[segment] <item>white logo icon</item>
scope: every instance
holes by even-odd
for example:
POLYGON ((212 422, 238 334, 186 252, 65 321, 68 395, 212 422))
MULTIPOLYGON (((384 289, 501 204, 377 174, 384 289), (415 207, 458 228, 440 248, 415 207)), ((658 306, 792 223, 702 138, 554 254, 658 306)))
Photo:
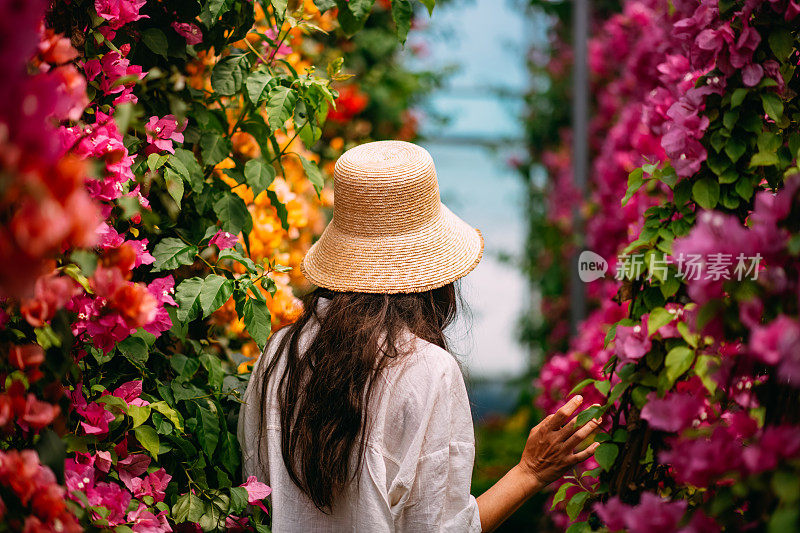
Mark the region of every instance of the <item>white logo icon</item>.
POLYGON ((604 277, 608 269, 608 264, 606 260, 598 254, 588 250, 584 250, 580 255, 578 259, 578 271, 581 281, 588 283, 604 277))

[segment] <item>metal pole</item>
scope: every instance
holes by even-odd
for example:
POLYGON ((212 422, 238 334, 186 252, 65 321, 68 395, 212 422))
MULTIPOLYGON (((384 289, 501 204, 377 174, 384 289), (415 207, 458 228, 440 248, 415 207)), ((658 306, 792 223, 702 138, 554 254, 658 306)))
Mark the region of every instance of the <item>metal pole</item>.
POLYGON ((575 186, 580 195, 579 202, 573 207, 574 237, 575 252, 571 258, 570 295, 571 327, 574 334, 577 330, 578 325, 586 316, 585 286, 578 276, 578 257, 585 243, 584 234, 584 223, 580 210, 586 195, 589 161, 588 132, 589 116, 588 40, 590 15, 589 0, 573 0, 572 29, 574 56, 572 90, 573 176, 575 186))

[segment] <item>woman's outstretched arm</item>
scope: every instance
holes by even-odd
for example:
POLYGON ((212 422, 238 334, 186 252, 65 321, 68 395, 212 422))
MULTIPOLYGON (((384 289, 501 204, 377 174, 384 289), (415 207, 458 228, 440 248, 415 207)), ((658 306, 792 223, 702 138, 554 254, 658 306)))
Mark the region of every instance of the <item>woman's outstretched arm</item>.
POLYGON ((593 454, 599 443, 594 443, 583 451, 575 452, 575 448, 598 428, 601 420, 595 419, 580 427, 575 426, 572 416, 581 404, 583 400, 581 396, 575 396, 555 413, 547 417, 530 431, 520 462, 486 492, 477 498, 482 532, 489 532, 493 530, 511 515, 531 496, 553 481, 559 478, 572 466, 585 460, 593 454))

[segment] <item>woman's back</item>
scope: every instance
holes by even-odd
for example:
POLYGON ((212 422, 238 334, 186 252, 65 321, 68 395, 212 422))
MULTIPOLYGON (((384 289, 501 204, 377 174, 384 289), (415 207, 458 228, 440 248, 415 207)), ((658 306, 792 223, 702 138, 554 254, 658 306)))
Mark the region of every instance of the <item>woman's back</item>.
MULTIPOLYGON (((272 495, 273 531, 361 531, 373 532, 396 531, 481 531, 477 505, 469 490, 474 457, 474 437, 469 404, 463 379, 456 360, 444 349, 408 334, 403 347, 404 356, 382 371, 367 409, 368 430, 363 459, 353 481, 345 486, 335 499, 332 510, 328 515, 317 509, 311 499, 291 480, 281 452, 281 427, 276 384, 285 367, 285 357, 280 358, 266 385, 263 438, 259 438, 262 391, 264 372, 284 332, 279 332, 256 364, 240 415, 239 438, 243 450, 245 476, 252 475, 276 488, 272 495), (256 445, 260 442, 262 447, 260 459, 256 445)), ((300 339, 301 354, 319 326, 313 319, 305 326, 300 339)), ((353 457, 351 470, 359 463, 353 457)))

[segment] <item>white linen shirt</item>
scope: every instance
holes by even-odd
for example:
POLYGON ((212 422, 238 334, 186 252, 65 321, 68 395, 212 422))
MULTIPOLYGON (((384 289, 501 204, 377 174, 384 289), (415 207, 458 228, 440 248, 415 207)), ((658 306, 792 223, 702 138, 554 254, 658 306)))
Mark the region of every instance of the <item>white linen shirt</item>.
MULTIPOLYGON (((253 475, 272 487, 272 528, 275 533, 338 532, 378 533, 403 532, 420 533, 431 532, 476 533, 481 531, 477 501, 469 492, 475 452, 473 426, 465 384, 459 367, 453 356, 439 347, 414 337, 409 355, 400 362, 385 369, 375 389, 369 412, 371 424, 358 482, 350 483, 335 500, 332 513, 326 514, 317 509, 312 502, 289 478, 281 453, 281 433, 274 378, 267 385, 267 414, 263 442, 259 442, 260 407, 263 373, 279 339, 273 339, 255 365, 240 413, 238 435, 243 455, 244 478, 253 475), (258 446, 262 446, 262 460, 258 456, 258 446)), ((312 318, 301 338, 301 351, 317 328, 312 318)), ((281 358, 276 369, 278 377, 282 374, 285 358, 281 358)))

